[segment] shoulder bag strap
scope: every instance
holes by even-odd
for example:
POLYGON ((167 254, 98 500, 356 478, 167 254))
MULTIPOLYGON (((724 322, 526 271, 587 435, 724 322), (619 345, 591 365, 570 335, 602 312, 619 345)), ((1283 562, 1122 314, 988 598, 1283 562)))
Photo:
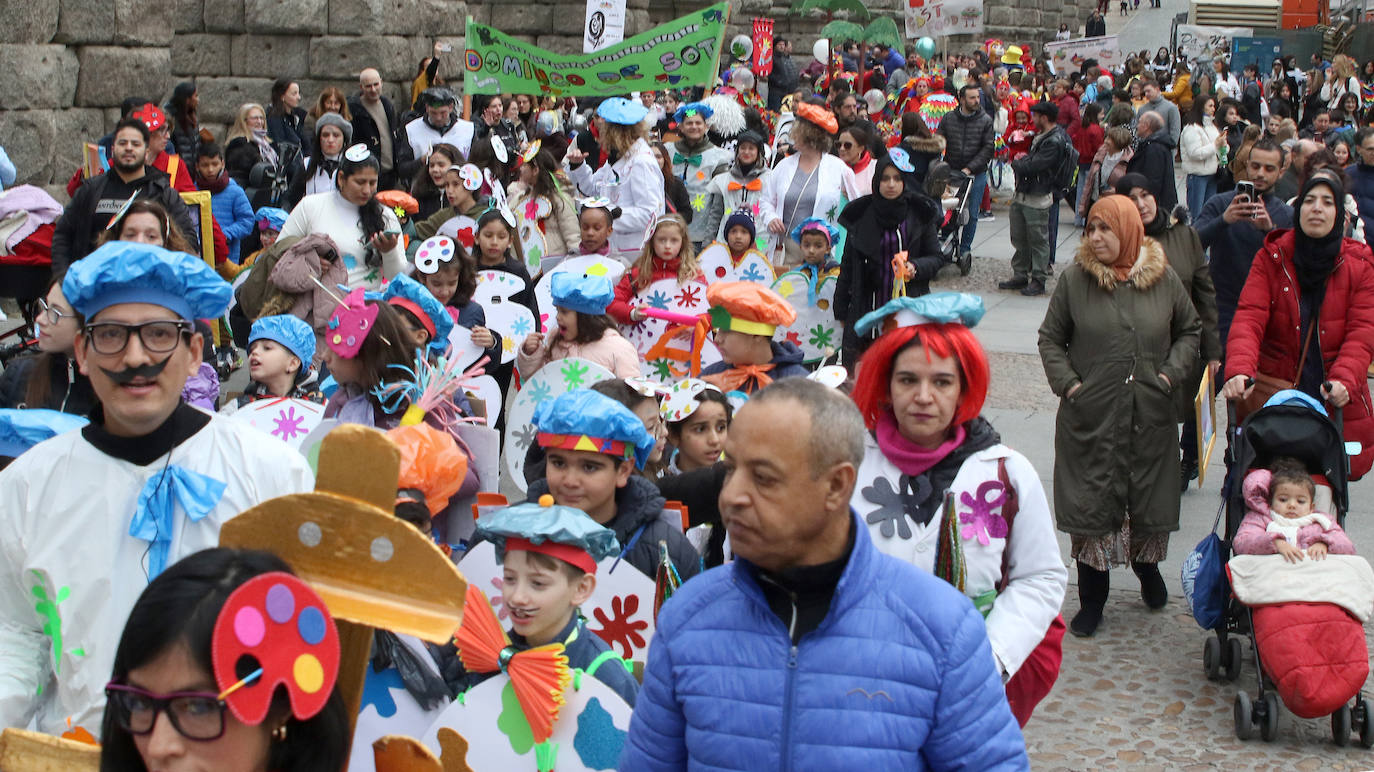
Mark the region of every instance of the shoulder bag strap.
POLYGON ((1007 533, 1002 555, 1001 570, 1001 576, 995 588, 999 595, 1008 583, 1009 579, 1008 575, 1010 548, 1014 520, 1019 511, 1019 497, 1016 490, 1010 481, 1006 466, 1006 457, 998 458, 998 479, 1003 485, 1006 498, 1002 508, 1002 516, 1007 524, 1007 533))

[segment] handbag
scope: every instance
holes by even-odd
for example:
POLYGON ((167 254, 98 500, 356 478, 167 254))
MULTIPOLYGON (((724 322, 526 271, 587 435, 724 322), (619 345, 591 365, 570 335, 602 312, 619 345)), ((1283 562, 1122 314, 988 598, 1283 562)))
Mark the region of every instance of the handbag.
POLYGON ((1184 561, 1180 576, 1184 594, 1190 613, 1201 628, 1208 630, 1215 629, 1223 623, 1230 592, 1229 580, 1226 571, 1228 552, 1227 546, 1216 532, 1225 506, 1224 499, 1213 523, 1212 531, 1197 544, 1184 561))
MULTIPOLYGON (((1249 415, 1263 407, 1272 396, 1279 391, 1296 388, 1297 381, 1280 378, 1257 372, 1253 379, 1254 383, 1249 395, 1238 400, 1236 406, 1237 421, 1242 421, 1249 415)), ((1297 370, 1298 378, 1301 378, 1313 333, 1319 322, 1316 318, 1310 322, 1303 344, 1297 370)))

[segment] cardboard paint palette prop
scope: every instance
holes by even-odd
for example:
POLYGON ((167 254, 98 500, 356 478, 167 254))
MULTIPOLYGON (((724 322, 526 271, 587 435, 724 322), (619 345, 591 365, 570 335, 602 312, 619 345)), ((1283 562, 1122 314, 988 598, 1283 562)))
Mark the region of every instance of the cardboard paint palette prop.
POLYGON ((523 251, 526 268, 531 276, 537 276, 548 250, 544 233, 539 222, 552 213, 552 206, 549 200, 542 196, 536 196, 517 203, 514 210, 517 220, 517 232, 523 251))
MULTIPOLYGON (((448 337, 451 347, 447 357, 458 362, 459 368, 465 370, 477 362, 485 351, 473 343, 471 330, 456 323, 448 337)), ((484 402, 487 415, 494 424, 495 416, 500 416, 503 403, 503 398, 500 388, 495 379, 487 374, 474 379, 466 385, 464 390, 484 402)), ((488 367, 493 367, 489 362, 488 367)))
POLYGON ((537 320, 529 309, 514 300, 513 296, 526 289, 524 281, 515 275, 502 271, 490 270, 477 271, 477 289, 473 299, 483 307, 488 327, 502 335, 502 364, 513 361, 520 346, 528 334, 538 331, 537 320))
POLYGON ((704 247, 699 257, 703 274, 709 283, 722 282, 748 281, 770 286, 776 280, 774 269, 763 253, 754 248, 748 249, 738 262, 734 261, 727 245, 718 241, 704 247))
POLYGON ((535 287, 536 302, 540 312, 541 328, 547 330, 556 326, 554 318, 555 313, 551 292, 552 276, 556 273, 565 272, 605 276, 615 287, 626 270, 625 265, 610 257, 598 255, 585 255, 568 258, 560 262, 540 278, 535 287))
POLYGON ((321 442, 315 492, 281 496, 259 504, 227 522, 220 532, 220 546, 270 551, 282 558, 325 604, 337 623, 340 651, 337 687, 352 723, 359 713, 375 627, 441 644, 447 642, 461 624, 466 582, 444 553, 430 540, 393 514, 399 470, 399 452, 382 431, 347 423, 330 431, 321 442))
POLYGON ((252 427, 281 440, 299 450, 306 439, 324 420, 325 406, 308 400, 285 398, 255 400, 234 412, 231 417, 246 422, 252 427))
MULTIPOLYGON (((688 376, 690 353, 693 343, 693 332, 691 328, 656 318, 647 318, 642 321, 621 327, 622 334, 635 346, 641 357, 641 365, 644 375, 662 383, 669 384, 688 376)), ((706 295, 707 284, 701 281, 694 281, 679 285, 675 279, 662 279, 651 284, 635 296, 631 304, 688 316, 698 316, 710 310, 706 295)), ((703 367, 720 361, 721 357, 713 342, 707 337, 701 341, 700 360, 703 367)))
POLYGON ((538 404, 549 398, 568 392, 589 387, 596 382, 611 379, 615 376, 603 366, 580 358, 565 358, 548 363, 527 380, 513 400, 507 417, 504 454, 506 467, 513 483, 523 492, 527 486, 523 470, 524 460, 530 445, 534 442, 537 432, 532 423, 534 412, 538 404))
POLYGON ((4 772, 98 772, 100 765, 100 747, 93 744, 15 728, 5 728, 0 735, 0 769, 4 772))
POLYGON ((437 235, 448 236, 461 244, 471 255, 475 242, 477 228, 475 219, 465 215, 458 215, 444 222, 437 230, 437 235))
MULTIPOLYGON (((581 606, 588 630, 602 638, 619 657, 642 663, 646 661, 648 648, 655 629, 654 618, 655 580, 624 560, 616 564, 616 557, 609 557, 598 563, 596 587, 591 597, 581 606)), ((492 543, 483 541, 468 551, 458 566, 469 582, 484 592, 502 623, 510 624, 501 594, 504 575, 492 543)))
POLYGON ((780 275, 771 288, 790 303, 796 312, 796 319, 792 325, 779 328, 775 339, 791 341, 802 349, 805 363, 816 362, 832 354, 841 347, 841 331, 834 317, 833 305, 838 269, 832 269, 816 278, 808 271, 789 271, 780 275))

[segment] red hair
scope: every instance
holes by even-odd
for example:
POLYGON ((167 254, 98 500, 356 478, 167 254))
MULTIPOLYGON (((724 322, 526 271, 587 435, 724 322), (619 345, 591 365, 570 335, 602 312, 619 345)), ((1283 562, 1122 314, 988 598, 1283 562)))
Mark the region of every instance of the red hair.
POLYGON ((961 425, 978 416, 985 402, 990 381, 990 372, 986 353, 970 329, 959 323, 948 323, 896 328, 880 336, 863 355, 852 397, 870 430, 875 429, 882 413, 891 409, 890 382, 893 364, 898 355, 911 345, 918 345, 925 349, 928 362, 931 356, 953 357, 958 364, 962 381, 961 395, 953 419, 954 425, 961 425))

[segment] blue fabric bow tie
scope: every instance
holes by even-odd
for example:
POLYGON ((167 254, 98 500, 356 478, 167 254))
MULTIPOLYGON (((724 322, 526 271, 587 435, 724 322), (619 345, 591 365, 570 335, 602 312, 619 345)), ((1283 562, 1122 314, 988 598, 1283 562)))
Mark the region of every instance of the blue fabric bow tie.
POLYGON ((129 528, 129 536, 150 542, 148 577, 150 581, 165 569, 173 531, 175 507, 178 502, 192 523, 200 521, 218 504, 226 489, 225 483, 176 465, 169 465, 162 474, 149 479, 139 494, 134 515, 129 528))

